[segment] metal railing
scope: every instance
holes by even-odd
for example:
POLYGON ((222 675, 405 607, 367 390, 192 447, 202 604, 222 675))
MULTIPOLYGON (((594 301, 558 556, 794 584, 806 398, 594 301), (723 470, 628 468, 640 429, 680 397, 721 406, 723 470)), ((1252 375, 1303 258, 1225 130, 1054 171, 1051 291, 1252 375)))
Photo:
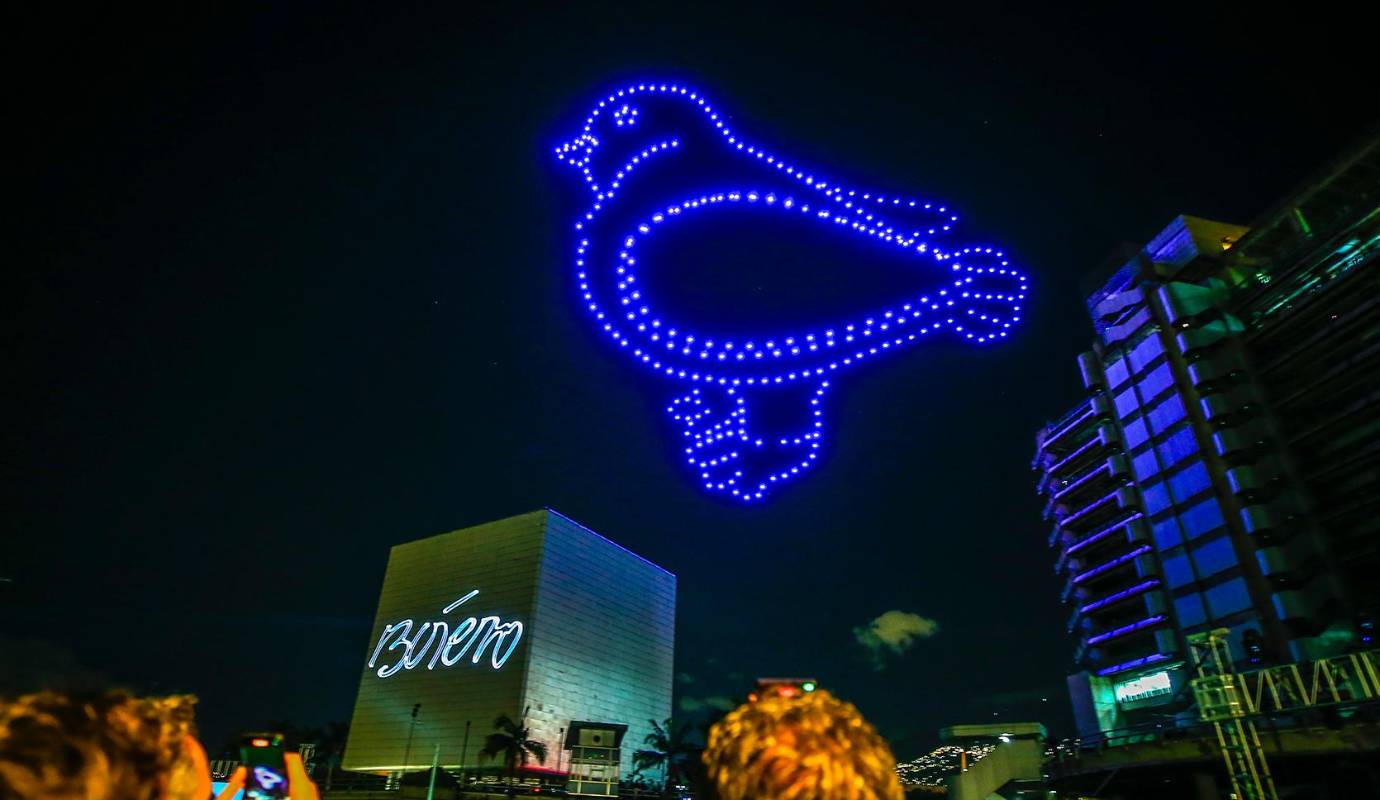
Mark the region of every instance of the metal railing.
POLYGON ((1208 722, 1238 717, 1288 713, 1310 709, 1380 699, 1380 649, 1315 660, 1310 663, 1297 663, 1265 667, 1252 671, 1214 676, 1208 681, 1194 687, 1202 718, 1208 722))

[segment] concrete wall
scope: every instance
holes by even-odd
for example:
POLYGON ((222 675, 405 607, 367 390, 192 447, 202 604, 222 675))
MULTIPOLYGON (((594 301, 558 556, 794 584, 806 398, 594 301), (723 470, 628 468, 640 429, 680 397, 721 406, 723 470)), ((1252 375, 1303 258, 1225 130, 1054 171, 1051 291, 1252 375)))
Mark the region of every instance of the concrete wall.
POLYGON ((360 686, 343 765, 348 770, 383 771, 429 766, 433 749, 439 743, 441 764, 448 767, 494 765, 477 756, 499 713, 518 719, 526 709, 532 737, 548 746, 547 768, 565 764, 560 731, 573 720, 620 723, 630 726, 623 750, 623 775, 631 772, 631 754, 650 730, 649 719, 663 720, 671 714, 676 581, 672 574, 555 512, 544 510, 395 546, 391 552, 372 633, 360 662, 360 686), (419 628, 425 622, 445 622, 453 632, 464 618, 490 616, 523 623, 522 635, 507 662, 495 670, 487 653, 477 665, 467 656, 449 668, 432 660, 439 642, 413 667, 382 678, 377 671, 398 661, 405 648, 384 648, 372 669, 367 665, 388 625, 411 618, 418 651, 428 633, 419 628), (443 617, 441 609, 477 588, 480 594, 443 617), (415 702, 422 705, 409 749, 410 713, 415 702), (468 746, 464 746, 466 722, 470 723, 468 746))
POLYGON ((985 800, 1013 781, 1039 781, 1042 777, 1042 743, 1037 739, 1014 739, 1009 742, 999 744, 995 750, 975 763, 966 771, 946 779, 949 800, 985 800))
POLYGON ((674 575, 555 512, 550 511, 532 626, 532 658, 529 662, 524 699, 534 737, 546 741, 553 755, 560 746, 560 731, 572 720, 621 723, 629 726, 622 748, 622 774, 626 777, 632 770, 631 756, 651 730, 649 720, 663 721, 671 715, 676 587, 674 575))
POLYGON ((498 713, 517 717, 522 711, 522 682, 531 653, 530 628, 545 525, 544 510, 392 547, 371 635, 360 661, 360 685, 343 764, 349 770, 394 770, 404 766, 404 756, 412 767, 429 767, 434 746, 440 743, 442 764, 460 766, 466 721, 472 722, 465 763, 478 764, 476 754, 498 713), (524 636, 502 669, 493 669, 488 658, 475 665, 468 656, 453 666, 428 668, 429 660, 381 679, 377 668, 396 662, 402 649, 383 653, 372 670, 366 665, 387 625, 407 618, 416 624, 444 620, 455 626, 467 617, 490 615, 524 622, 524 636), (443 618, 443 608, 476 588, 480 594, 443 618), (422 703, 409 752, 407 741, 413 704, 422 703))

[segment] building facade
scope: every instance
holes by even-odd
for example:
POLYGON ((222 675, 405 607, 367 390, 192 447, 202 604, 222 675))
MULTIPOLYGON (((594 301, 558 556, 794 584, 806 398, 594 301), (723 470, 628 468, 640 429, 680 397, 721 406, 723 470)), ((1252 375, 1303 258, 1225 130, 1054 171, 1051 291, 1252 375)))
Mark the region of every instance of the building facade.
POLYGON ((1069 682, 1080 733, 1091 735, 1166 719, 1190 706, 1188 634, 1229 627, 1232 655, 1242 664, 1311 660, 1358 646, 1380 608, 1380 235, 1380 141, 1372 137, 1248 228, 1182 215, 1092 287, 1087 301, 1097 339, 1077 360, 1087 399, 1036 434, 1035 470, 1066 603, 1078 671, 1069 682))
MULTIPOLYGON (((531 738, 547 745, 546 768, 563 768, 567 731, 576 723, 624 726, 639 741, 650 729, 649 721, 671 716, 676 576, 549 509, 394 546, 391 551, 372 635, 362 661, 359 689, 343 764, 346 770, 392 772, 429 767, 437 745, 441 765, 453 770, 504 765, 477 755, 500 713, 527 723, 531 738)), ((620 754, 622 775, 630 773, 632 747, 620 754)))

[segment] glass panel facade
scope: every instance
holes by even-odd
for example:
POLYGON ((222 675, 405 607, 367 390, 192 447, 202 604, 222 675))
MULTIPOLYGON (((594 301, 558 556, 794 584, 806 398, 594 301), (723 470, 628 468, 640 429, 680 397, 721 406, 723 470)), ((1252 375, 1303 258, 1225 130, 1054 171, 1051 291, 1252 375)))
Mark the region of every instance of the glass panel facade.
POLYGON ((1225 537, 1220 537, 1197 546, 1193 550, 1193 560, 1199 575, 1204 578, 1210 577, 1233 567, 1238 563, 1233 549, 1229 540, 1225 537))
POLYGON ((1227 582, 1208 589, 1204 594, 1213 617, 1219 619, 1251 607, 1249 594, 1243 578, 1236 578, 1227 582))
POLYGON ((1169 481, 1175 501, 1182 503, 1188 498, 1210 488, 1211 482, 1206 468, 1202 461, 1196 461, 1188 467, 1170 477, 1169 481))
POLYGON ((1207 616, 1201 595, 1195 593, 1175 599, 1176 613, 1181 627, 1191 627, 1206 622, 1207 616))
POLYGON ((1225 523, 1218 499, 1214 497, 1210 497, 1184 510, 1180 517, 1186 534, 1189 539, 1193 539, 1222 527, 1225 523))

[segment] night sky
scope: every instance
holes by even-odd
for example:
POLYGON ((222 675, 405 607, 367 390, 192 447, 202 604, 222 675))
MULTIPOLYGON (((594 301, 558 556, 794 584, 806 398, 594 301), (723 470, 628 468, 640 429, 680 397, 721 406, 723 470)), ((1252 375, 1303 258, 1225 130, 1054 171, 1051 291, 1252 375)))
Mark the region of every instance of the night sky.
MULTIPOLYGON (((1309 3, 1278 23, 1201 7, 1038 13, 966 2, 924 10, 729 6, 712 13, 683 4, 435 11, 246 8, 30 19, 13 34, 26 45, 11 73, 12 193, 7 323, 0 589, 0 689, 32 687, 42 676, 200 694, 207 740, 283 718, 305 725, 348 719, 389 546, 549 505, 678 574, 677 701, 699 714, 745 693, 755 675, 810 674, 862 708, 905 758, 930 748, 943 724, 1033 718, 1070 732, 1064 682, 1072 654, 1029 466, 1035 430, 1080 398, 1074 357, 1092 337, 1077 283, 1123 242, 1144 242, 1180 212, 1246 224, 1374 123, 1374 87, 1364 88, 1364 31, 1309 3), (838 378, 828 409, 833 437, 820 467, 765 507, 746 509, 705 496, 676 461, 663 408, 670 392, 597 337, 574 301, 568 236, 578 186, 549 153, 603 89, 646 76, 700 86, 750 139, 860 184, 950 200, 975 238, 1002 242, 1033 276, 1027 323, 998 347, 926 346, 838 378), (868 652, 854 632, 890 610, 938 623, 902 654, 868 652)), ((771 276, 730 286, 709 275, 681 274, 698 304, 747 321, 770 304, 771 276)), ((861 264, 781 257, 780 285, 828 290, 861 264)))

